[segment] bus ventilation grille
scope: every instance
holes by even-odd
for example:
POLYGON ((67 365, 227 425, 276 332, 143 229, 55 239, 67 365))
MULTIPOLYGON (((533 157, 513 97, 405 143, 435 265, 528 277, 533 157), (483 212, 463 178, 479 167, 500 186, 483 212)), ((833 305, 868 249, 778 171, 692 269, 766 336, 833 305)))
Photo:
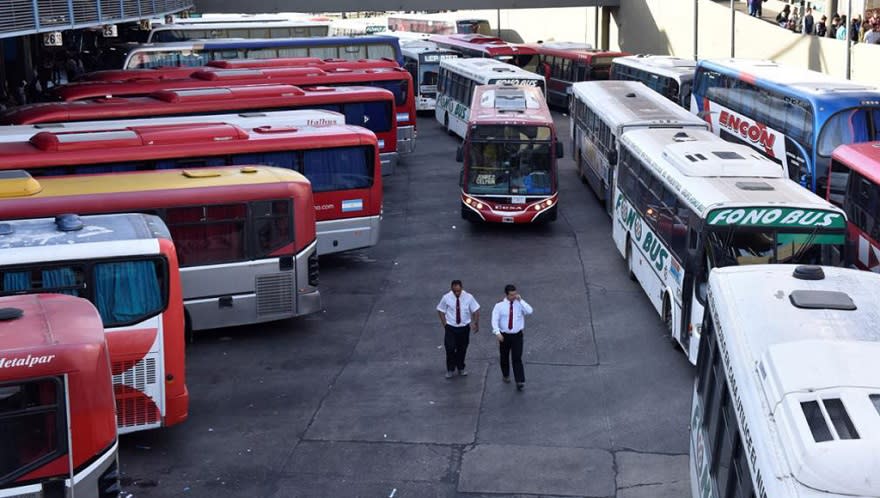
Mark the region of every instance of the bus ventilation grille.
POLYGON ((160 413, 154 401, 145 393, 149 387, 157 383, 156 358, 147 358, 139 361, 128 361, 114 362, 114 371, 122 372, 113 376, 113 381, 117 407, 117 424, 119 428, 140 426, 158 423, 160 419, 160 413))
POLYGON ((258 316, 268 316, 282 314, 289 315, 294 312, 295 294, 294 271, 274 274, 260 275, 256 277, 257 312, 258 316))

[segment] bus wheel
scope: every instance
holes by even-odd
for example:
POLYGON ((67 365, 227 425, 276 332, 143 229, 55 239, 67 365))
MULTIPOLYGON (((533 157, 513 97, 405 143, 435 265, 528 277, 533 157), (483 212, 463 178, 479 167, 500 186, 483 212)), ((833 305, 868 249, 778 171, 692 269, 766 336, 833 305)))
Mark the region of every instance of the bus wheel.
POLYGON ((445 116, 444 121, 444 125, 446 132, 450 135, 454 135, 454 132, 450 129, 448 113, 445 116))
POLYGON ((626 249, 626 264, 629 278, 633 281, 636 281, 636 277, 633 270, 632 259, 632 253, 631 242, 629 238, 627 238, 626 249))
POLYGON ((679 345, 678 340, 674 331, 674 324, 669 295, 665 293, 663 300, 663 321, 673 348, 677 349, 679 345))
POLYGON ((184 335, 185 345, 194 344, 194 333, 191 324, 191 320, 188 312, 185 312, 185 322, 184 335))
POLYGON ((579 149, 576 153, 576 163, 577 171, 579 178, 582 183, 586 183, 586 177, 583 171, 583 160, 579 149))

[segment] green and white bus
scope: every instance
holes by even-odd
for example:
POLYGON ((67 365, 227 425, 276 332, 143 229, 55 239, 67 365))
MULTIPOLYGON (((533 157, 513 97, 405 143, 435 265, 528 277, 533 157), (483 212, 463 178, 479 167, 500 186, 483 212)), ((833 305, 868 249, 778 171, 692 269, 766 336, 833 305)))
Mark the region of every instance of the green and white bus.
POLYGON ((709 279, 706 316, 700 342, 690 422, 689 462, 691 494, 694 498, 789 498, 880 497, 878 438, 880 431, 880 365, 876 360, 880 352, 880 333, 877 326, 877 304, 880 300, 880 275, 852 269, 786 265, 758 265, 714 270, 709 279))
POLYGON ((455 134, 465 139, 474 90, 477 85, 501 84, 537 87, 546 95, 545 78, 513 65, 489 58, 466 58, 441 60, 438 78, 435 114, 437 121, 443 125, 447 132, 455 134))
POLYGON ((640 129, 622 135, 614 194, 613 240, 626 261, 629 274, 639 282, 663 320, 671 336, 682 348, 692 363, 696 363, 708 275, 712 268, 765 263, 841 264, 846 225, 846 215, 838 208, 791 181, 777 164, 745 145, 729 143, 704 130, 640 129))

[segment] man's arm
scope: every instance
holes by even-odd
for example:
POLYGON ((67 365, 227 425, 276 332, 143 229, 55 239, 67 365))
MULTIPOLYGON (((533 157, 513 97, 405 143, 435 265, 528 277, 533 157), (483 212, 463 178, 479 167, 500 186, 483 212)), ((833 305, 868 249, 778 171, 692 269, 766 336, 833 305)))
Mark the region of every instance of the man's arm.
POLYGON ((438 309, 438 314, 441 325, 444 329, 447 324, 446 321, 445 314, 443 311, 439 311, 438 309))
POLYGON ((529 315, 533 313, 533 309, 524 299, 520 298, 519 299, 520 303, 523 309, 523 311, 525 315, 529 315))
POLYGON ((492 330, 494 334, 500 334, 500 328, 498 325, 500 317, 500 312, 497 304, 492 310, 491 319, 491 324, 492 330))
POLYGON ((475 310, 477 311, 472 312, 472 315, 471 328, 475 334, 479 331, 479 309, 475 310))

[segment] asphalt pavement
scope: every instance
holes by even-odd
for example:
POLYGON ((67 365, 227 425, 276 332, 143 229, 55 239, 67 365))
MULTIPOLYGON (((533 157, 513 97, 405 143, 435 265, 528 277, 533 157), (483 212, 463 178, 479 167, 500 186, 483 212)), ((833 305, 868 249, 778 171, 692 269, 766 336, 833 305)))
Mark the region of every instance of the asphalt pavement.
POLYGON ((461 220, 458 190, 459 164, 454 161, 457 139, 444 133, 431 115, 419 118, 417 149, 385 181, 384 221, 378 247, 320 258, 323 313, 282 322, 201 333, 187 350, 187 382, 191 398, 189 420, 175 427, 121 436, 120 457, 125 489, 137 497, 470 497, 499 496, 682 497, 690 495, 687 467, 688 425, 693 369, 665 335, 662 324, 640 287, 626 276, 623 260, 611 241, 611 222, 592 193, 576 176, 569 143, 567 117, 557 113, 557 124, 566 149, 560 168, 560 216, 557 222, 540 226, 479 226, 461 220), (527 383, 523 392, 501 381, 496 343, 488 319, 506 283, 514 283, 536 311, 527 321, 524 358, 527 383), (471 337, 467 377, 444 378, 443 332, 434 309, 440 297, 457 277, 482 305, 481 331, 471 337))

